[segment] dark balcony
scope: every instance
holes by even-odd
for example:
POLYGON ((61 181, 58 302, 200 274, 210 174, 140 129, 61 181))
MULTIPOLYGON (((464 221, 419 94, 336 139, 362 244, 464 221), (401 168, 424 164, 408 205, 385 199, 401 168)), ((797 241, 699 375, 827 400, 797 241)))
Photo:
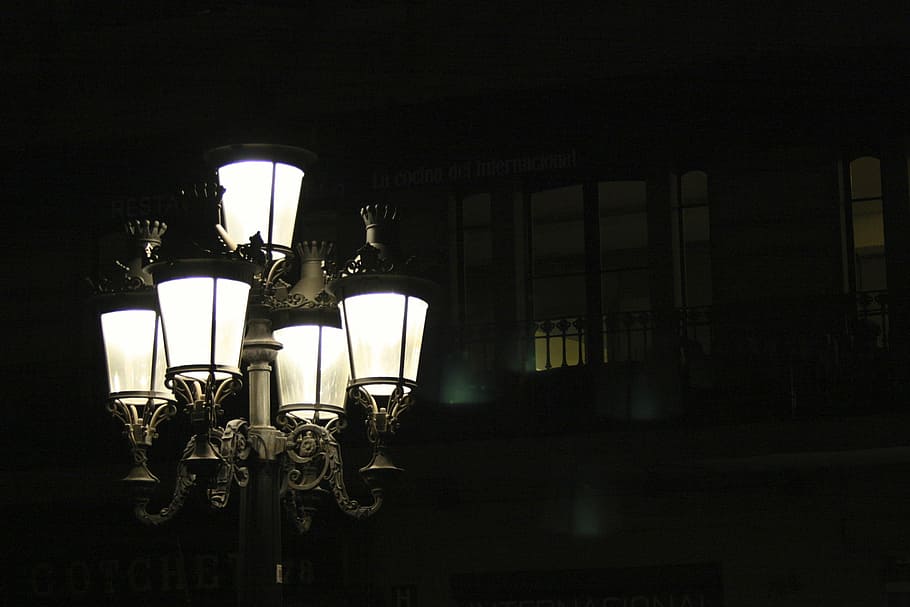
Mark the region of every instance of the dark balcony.
POLYGON ((599 328, 603 349, 601 356, 591 351, 588 328, 582 316, 543 319, 521 324, 505 331, 498 325, 466 325, 460 335, 462 384, 475 382, 470 394, 492 400, 492 385, 498 385, 498 399, 519 399, 536 404, 545 417, 564 406, 592 421, 610 422, 685 419, 697 423, 879 413, 895 409, 899 405, 893 387, 895 365, 890 348, 889 301, 885 290, 824 298, 717 305, 673 310, 671 320, 647 310, 605 314, 599 328))

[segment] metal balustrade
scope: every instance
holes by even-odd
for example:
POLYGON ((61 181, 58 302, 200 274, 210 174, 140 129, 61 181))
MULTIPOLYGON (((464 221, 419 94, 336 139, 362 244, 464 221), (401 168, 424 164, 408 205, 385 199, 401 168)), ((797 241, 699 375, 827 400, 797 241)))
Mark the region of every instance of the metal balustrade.
POLYGON ((535 367, 538 371, 551 369, 555 367, 579 366, 586 363, 585 346, 584 319, 579 317, 548 319, 536 322, 534 328, 534 345, 535 367))
MULTIPOLYGON (((681 308, 673 311, 675 325, 668 328, 678 342, 678 358, 684 386, 700 390, 728 387, 742 391, 752 390, 757 400, 770 390, 786 396, 794 408, 812 399, 823 401, 847 382, 875 382, 873 369, 889 351, 890 328, 888 294, 884 290, 832 297, 747 304, 734 304, 681 308)), ((507 327, 493 323, 462 326, 458 342, 462 358, 475 369, 487 372, 504 369, 543 373, 588 365, 589 328, 581 315, 536 320, 507 327)), ((642 310, 607 313, 600 321, 605 364, 647 361, 655 343, 657 319, 654 311, 642 310)))

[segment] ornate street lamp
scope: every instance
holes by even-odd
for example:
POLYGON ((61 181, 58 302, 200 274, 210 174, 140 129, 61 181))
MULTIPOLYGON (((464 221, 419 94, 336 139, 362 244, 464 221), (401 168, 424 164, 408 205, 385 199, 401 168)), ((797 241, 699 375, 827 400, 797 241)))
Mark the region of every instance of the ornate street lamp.
POLYGON ((378 486, 400 471, 390 460, 387 453, 388 439, 399 427, 399 417, 413 402, 412 390, 417 387, 417 376, 429 301, 434 286, 429 281, 407 274, 408 261, 403 258, 397 248, 397 218, 395 208, 383 205, 367 205, 361 212, 366 231, 366 243, 344 267, 339 277, 328 285, 328 290, 338 300, 348 345, 351 372, 350 391, 353 400, 361 405, 367 414, 369 439, 373 447, 373 457, 370 463, 360 471, 368 483, 378 486))
POLYGON ((194 433, 192 453, 184 458, 191 471, 216 466, 223 460, 211 443, 211 429, 217 427, 222 401, 240 387, 240 355, 245 326, 246 311, 251 283, 256 268, 253 264, 242 260, 213 258, 169 261, 152 264, 148 269, 154 279, 160 309, 169 364, 166 374, 174 392, 187 406, 194 433))
POLYGON ((193 486, 204 483, 211 506, 223 509, 234 484, 244 488, 240 538, 243 604, 281 602, 274 572, 281 557, 280 528, 276 515, 282 501, 299 531, 307 531, 322 496, 332 495, 343 512, 358 518, 374 514, 382 504, 384 485, 399 471, 387 457, 387 444, 398 426, 400 414, 412 405, 432 284, 407 275, 393 238, 397 218, 394 209, 373 204, 362 209, 367 241, 351 261, 330 276, 330 243, 312 242, 290 247, 304 167, 316 157, 309 152, 285 146, 242 145, 221 147, 207 154, 219 171, 222 224, 216 227, 227 250, 191 259, 154 260, 166 226, 157 222, 134 222, 128 230, 139 253, 122 265, 123 277, 101 283, 100 313, 109 375, 109 410, 125 424, 135 465, 126 479, 136 490, 135 514, 143 523, 160 524, 176 515, 193 486), (147 467, 146 452, 161 422, 175 415, 180 401, 189 415, 192 432, 178 466, 176 486, 169 504, 156 513, 147 510, 151 490, 159 483, 147 467), (363 506, 350 497, 344 483, 339 437, 347 419, 347 400, 363 406, 374 455, 361 472, 373 500, 363 506), (221 423, 223 401, 241 388, 243 378, 248 386, 250 417, 221 423), (277 371, 277 417, 271 406, 271 370, 277 371))
POLYGON ((99 295, 95 301, 100 320, 108 380, 107 408, 123 425, 130 445, 134 465, 125 478, 136 486, 153 486, 159 482, 147 467, 147 451, 157 434, 158 425, 176 413, 174 396, 165 384, 166 357, 160 317, 151 279, 143 267, 152 261, 166 228, 164 223, 134 221, 127 224, 127 232, 132 238, 134 249, 127 264, 121 266, 123 272, 98 285, 99 295))

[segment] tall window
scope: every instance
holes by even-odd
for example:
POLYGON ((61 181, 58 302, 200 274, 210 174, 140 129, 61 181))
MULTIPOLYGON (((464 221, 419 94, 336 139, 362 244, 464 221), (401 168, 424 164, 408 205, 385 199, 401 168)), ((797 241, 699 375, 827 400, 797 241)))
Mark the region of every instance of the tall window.
POLYGON ((863 292, 886 289, 885 250, 882 203, 880 160, 873 157, 861 157, 850 162, 850 210, 852 215, 853 257, 856 291, 863 292))
POLYGON ((453 200, 456 257, 454 265, 456 302, 453 306, 460 331, 456 348, 447 352, 440 382, 440 397, 443 403, 454 405, 486 402, 491 396, 488 390, 487 375, 495 366, 496 347, 491 325, 495 319, 494 305, 490 286, 492 277, 498 273, 495 268, 492 233, 491 197, 488 192, 453 200))
POLYGON ((490 304, 489 291, 492 278, 492 250, 490 194, 484 193, 464 198, 462 202, 462 228, 464 264, 463 268, 464 292, 464 317, 474 323, 482 324, 493 321, 493 312, 490 304))
POLYGON ((585 310, 585 279, 583 201, 583 187, 576 185, 536 192, 530 196, 532 228, 532 288, 535 325, 535 365, 537 370, 578 365, 584 363, 584 328, 581 320, 585 310))
POLYGON ((631 180, 599 182, 598 189, 601 254, 601 285, 603 309, 605 316, 605 361, 640 360, 646 351, 649 328, 646 315, 639 313, 650 309, 647 214, 646 209, 646 181, 631 180))
POLYGON ((710 219, 707 192, 707 174, 701 171, 690 171, 680 176, 678 194, 672 209, 674 226, 673 237, 674 275, 676 291, 675 304, 681 308, 705 306, 712 304, 711 260, 710 255, 710 219))

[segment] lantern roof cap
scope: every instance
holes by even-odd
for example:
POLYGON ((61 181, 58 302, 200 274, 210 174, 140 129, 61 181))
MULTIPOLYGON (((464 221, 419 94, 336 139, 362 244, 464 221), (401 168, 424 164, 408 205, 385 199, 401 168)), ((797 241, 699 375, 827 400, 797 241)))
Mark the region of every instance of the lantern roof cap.
POLYGON ((318 156, 312 151, 299 147, 277 144, 255 143, 246 143, 242 144, 231 144, 218 147, 208 150, 204 155, 205 161, 212 166, 219 167, 235 162, 247 160, 258 160, 279 162, 303 168, 310 166, 318 160, 318 156))
POLYGON ((209 258, 191 258, 162 261, 151 264, 146 267, 153 277, 156 284, 161 282, 178 278, 186 278, 194 276, 205 276, 232 279, 250 283, 259 269, 257 265, 236 257, 211 257, 209 258))

